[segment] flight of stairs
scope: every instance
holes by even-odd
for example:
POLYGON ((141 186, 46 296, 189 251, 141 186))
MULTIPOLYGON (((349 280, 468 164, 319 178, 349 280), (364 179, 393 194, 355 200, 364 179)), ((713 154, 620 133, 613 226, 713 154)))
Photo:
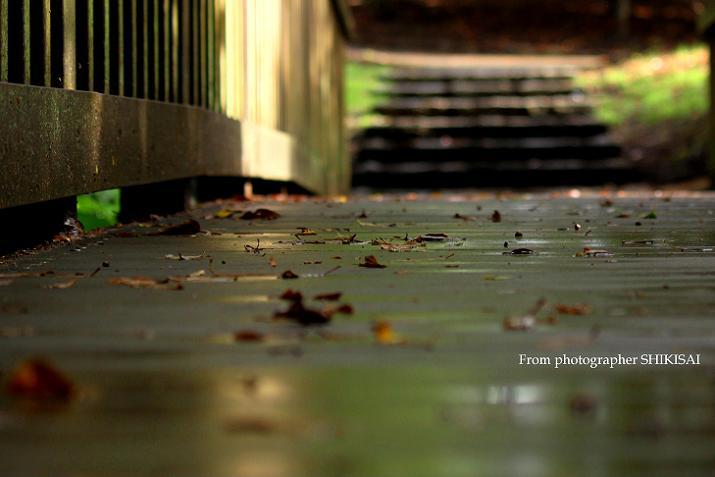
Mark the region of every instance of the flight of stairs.
POLYGON ((354 161, 353 185, 380 188, 454 188, 504 186, 590 185, 628 182, 636 178, 632 164, 621 157, 619 146, 613 142, 606 126, 594 119, 588 97, 573 86, 574 69, 569 67, 531 66, 469 69, 455 68, 394 68, 383 79, 385 87, 378 92, 386 99, 373 111, 378 115, 378 125, 364 129, 353 139, 354 161))

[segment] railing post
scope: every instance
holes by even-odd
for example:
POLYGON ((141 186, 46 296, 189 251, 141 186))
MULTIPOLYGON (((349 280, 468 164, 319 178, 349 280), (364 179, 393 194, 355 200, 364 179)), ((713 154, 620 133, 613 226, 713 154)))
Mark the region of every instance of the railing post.
POLYGON ((8 0, 0 0, 0 81, 4 82, 8 81, 8 0))
POLYGON ((76 0, 63 0, 63 68, 64 88, 74 90, 77 86, 77 75, 76 34, 76 0))

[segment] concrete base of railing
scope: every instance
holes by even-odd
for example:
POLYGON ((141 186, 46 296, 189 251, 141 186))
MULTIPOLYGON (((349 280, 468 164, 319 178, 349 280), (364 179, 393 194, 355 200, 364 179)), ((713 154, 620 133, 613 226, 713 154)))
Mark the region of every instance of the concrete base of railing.
POLYGON ((341 185, 331 184, 324 165, 314 158, 288 134, 256 125, 245 124, 208 110, 179 105, 78 91, 0 83, 0 162, 4 174, 0 178, 0 209, 52 200, 94 191, 205 176, 230 176, 294 182, 307 190, 318 193, 334 192, 341 185))

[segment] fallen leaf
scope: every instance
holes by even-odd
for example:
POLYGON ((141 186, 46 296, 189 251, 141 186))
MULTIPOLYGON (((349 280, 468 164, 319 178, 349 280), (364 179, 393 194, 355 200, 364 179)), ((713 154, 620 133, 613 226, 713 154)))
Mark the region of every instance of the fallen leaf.
POLYGON ((303 300, 303 296, 301 292, 290 289, 287 289, 281 294, 279 298, 283 300, 294 302, 298 301, 298 302, 303 300))
POLYGON ((420 242, 441 242, 445 241, 449 238, 447 234, 441 233, 431 233, 427 234, 421 235, 414 240, 420 242))
POLYGON ((583 394, 577 394, 572 397, 569 401, 569 407, 571 411, 577 414, 589 414, 595 410, 597 406, 597 402, 595 398, 589 395, 583 394))
POLYGON ((278 312, 274 313, 274 318, 279 319, 284 319, 296 322, 304 326, 324 325, 330 322, 333 314, 324 312, 323 310, 306 308, 301 300, 296 301, 292 301, 288 309, 282 312, 278 312))
POLYGON ((387 320, 378 320, 373 323, 371 327, 375 341, 379 344, 384 345, 392 345, 404 343, 404 339, 395 334, 391 325, 387 320))
POLYGON ((143 288, 163 290, 173 290, 175 291, 184 289, 180 283, 167 279, 158 280, 153 278, 140 276, 136 276, 134 277, 117 277, 109 279, 108 282, 110 285, 125 286, 132 288, 143 288))
POLYGON ((342 296, 342 292, 334 292, 332 293, 324 293, 318 294, 313 297, 314 300, 323 301, 339 301, 342 296))
POLYGON ((298 227, 299 232, 294 235, 303 236, 310 236, 317 235, 317 233, 309 228, 305 227, 298 227))
POLYGON ((178 251, 177 255, 169 254, 165 255, 165 259, 180 261, 187 261, 200 260, 206 258, 206 254, 198 255, 184 255, 179 252, 178 251))
POLYGON ((655 211, 652 211, 642 217, 644 219, 657 219, 657 215, 656 215, 655 211))
POLYGON ((566 305, 564 304, 555 304, 554 308, 559 314, 572 315, 586 315, 590 313, 591 309, 587 304, 566 305))
POLYGON ((456 219, 462 220, 465 221, 474 221, 477 219, 476 218, 472 216, 464 215, 457 213, 455 213, 453 217, 456 219))
POLYGON ((235 341, 248 342, 261 342, 265 340, 265 335, 259 332, 252 330, 242 330, 235 332, 233 336, 235 341))
POLYGON ((285 270, 280 276, 281 279, 295 279, 299 278, 299 276, 290 270, 285 270))
POLYGON ((376 257, 372 255, 363 258, 363 260, 359 265, 360 267, 369 268, 374 268, 379 269, 386 268, 386 266, 379 263, 376 257))
POLYGON ((491 218, 492 222, 497 223, 501 222, 502 219, 501 214, 498 210, 495 210, 492 215, 491 218))
POLYGON ((244 245, 245 252, 259 254, 264 250, 260 247, 260 240, 258 237, 256 246, 254 246, 247 244, 244 245))
POLYGON ((535 253, 535 251, 531 249, 527 248, 517 248, 510 251, 506 251, 501 254, 506 255, 531 255, 535 253))
POLYGON ((73 287, 79 280, 79 278, 74 278, 64 282, 60 282, 52 284, 47 286, 48 289, 67 289, 73 287))
POLYGON ((213 216, 213 217, 221 219, 224 219, 229 218, 236 214, 241 212, 240 210, 224 209, 215 212, 213 216))
POLYGON ((278 264, 277 265, 277 261, 272 257, 269 257, 269 264, 272 268, 276 268, 278 264))
POLYGON ((41 400, 51 400, 68 401, 76 396, 76 389, 74 384, 64 373, 48 362, 42 359, 34 358, 23 362, 13 370, 8 380, 7 389, 10 394, 19 397, 41 400))
POLYGON ((247 211, 243 213, 240 217, 241 220, 274 220, 280 217, 280 214, 276 212, 269 209, 264 208, 260 208, 253 211, 247 211))
POLYGON ((381 250, 392 252, 406 252, 414 250, 416 248, 425 246, 426 245, 416 240, 409 240, 403 243, 394 243, 385 241, 380 239, 381 240, 374 240, 371 244, 379 246, 381 250))
POLYGON ((611 252, 607 250, 603 249, 593 249, 586 247, 583 250, 582 255, 584 256, 595 257, 605 257, 612 256, 615 255, 611 252))
POLYGON ((189 235, 193 235, 201 232, 201 227, 198 221, 191 219, 187 221, 179 224, 168 226, 156 232, 155 232, 148 235, 155 236, 170 236, 189 235))
POLYGON ((518 231, 516 232, 515 233, 515 237, 516 239, 520 239, 523 238, 523 233, 518 231))
POLYGON ((327 312, 333 314, 339 314, 350 315, 354 314, 354 309, 352 305, 348 304, 343 304, 335 308, 329 308, 328 307, 327 312))

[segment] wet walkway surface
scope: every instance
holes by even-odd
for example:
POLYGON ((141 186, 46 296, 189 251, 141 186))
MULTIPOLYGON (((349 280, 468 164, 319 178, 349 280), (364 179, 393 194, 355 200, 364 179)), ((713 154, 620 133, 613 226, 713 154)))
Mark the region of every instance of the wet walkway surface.
POLYGON ((0 396, 0 474, 4 476, 475 476, 596 476, 713 475, 715 458, 715 195, 578 197, 540 195, 385 196, 344 200, 272 200, 215 204, 190 212, 202 231, 191 235, 166 235, 166 224, 182 224, 190 218, 184 214, 141 227, 134 226, 6 261, 0 267, 0 367, 6 387, 0 396), (697 364, 646 366, 640 361, 643 353, 699 355, 697 364), (558 357, 613 358, 620 354, 637 364, 554 366, 558 357), (262 207, 281 215, 273 220, 239 218, 262 207), (551 359, 548 365, 519 365, 521 355, 551 359), (40 356, 51 370, 26 360, 40 356), (279 278, 288 270, 299 278, 279 278))

